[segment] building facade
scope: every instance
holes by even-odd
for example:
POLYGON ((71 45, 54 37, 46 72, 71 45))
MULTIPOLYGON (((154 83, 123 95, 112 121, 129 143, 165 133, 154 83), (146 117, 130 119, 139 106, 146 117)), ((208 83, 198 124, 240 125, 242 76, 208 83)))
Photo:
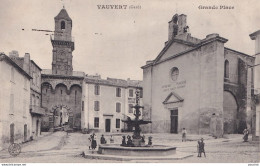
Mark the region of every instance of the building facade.
POLYGON ((32 117, 32 128, 31 130, 33 138, 37 138, 40 135, 41 131, 41 123, 42 117, 45 113, 45 109, 42 108, 41 103, 41 70, 42 70, 34 61, 30 59, 30 55, 29 53, 25 53, 24 57, 19 57, 19 55, 17 51, 13 51, 9 53, 9 57, 18 65, 29 74, 32 78, 30 81, 30 106, 29 104, 31 119, 32 117))
POLYGON ((12 59, 2 53, 0 56, 0 78, 1 84, 0 99, 1 97, 0 104, 0 108, 1 106, 0 112, 1 116, 0 117, 0 136, 1 140, 0 145, 0 149, 6 148, 12 143, 19 143, 28 141, 32 135, 32 119, 29 111, 30 97, 30 79, 32 78, 25 70, 15 63, 12 59))
POLYGON ((68 124, 71 129, 80 130, 82 121, 81 116, 84 93, 83 95, 84 77, 85 73, 81 72, 77 72, 73 71, 72 60, 72 53, 74 49, 74 42, 71 35, 72 25, 72 21, 64 7, 55 18, 55 25, 54 38, 51 38, 51 42, 53 47, 52 66, 52 70, 43 70, 42 75, 42 105, 47 111, 47 115, 43 118, 42 125, 42 130, 47 130, 61 127, 64 125, 68 124))
MULTIPOLYGON (((118 132, 130 130, 128 125, 124 123, 123 124, 122 120, 126 120, 128 117, 134 119, 134 109, 132 108, 136 103, 136 95, 135 93, 137 89, 142 90, 141 81, 133 80, 128 79, 128 80, 115 79, 113 78, 101 79, 100 75, 95 76, 86 76, 85 81, 85 102, 84 117, 85 121, 84 122, 84 127, 90 131, 103 132, 118 132)), ((142 105, 142 99, 140 103, 142 105)))
POLYGON ((258 140, 259 142, 260 128, 260 76, 259 78, 260 72, 260 30, 257 31, 249 35, 252 40, 255 40, 255 65, 250 67, 254 70, 254 101, 253 99, 254 105, 254 109, 252 116, 253 116, 252 123, 252 132, 253 140, 258 140))
POLYGON ((252 114, 251 107, 252 71, 246 67, 254 64, 254 57, 234 50, 226 47, 225 44, 228 40, 216 34, 207 35, 205 39, 199 39, 191 36, 186 20, 187 16, 183 14, 179 15, 175 14, 169 23, 168 40, 165 44, 165 46, 155 59, 147 62, 143 67, 143 81, 144 109, 143 118, 153 121, 145 130, 152 132, 159 132, 178 133, 184 127, 189 133, 204 134, 212 134, 217 137, 221 137, 225 133, 241 133, 247 127, 251 128, 252 114))

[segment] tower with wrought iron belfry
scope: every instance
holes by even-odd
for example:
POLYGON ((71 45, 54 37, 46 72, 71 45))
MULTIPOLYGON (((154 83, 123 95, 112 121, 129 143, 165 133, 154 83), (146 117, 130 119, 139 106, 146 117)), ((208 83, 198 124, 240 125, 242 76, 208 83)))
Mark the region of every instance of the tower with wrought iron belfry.
POLYGON ((71 33, 72 29, 72 20, 69 16, 66 10, 63 8, 59 13, 54 19, 55 20, 55 24, 54 39, 51 39, 52 44, 53 48, 52 72, 52 74, 65 75, 71 75, 73 70, 72 61, 72 53, 74 49, 74 43, 72 39, 71 33))

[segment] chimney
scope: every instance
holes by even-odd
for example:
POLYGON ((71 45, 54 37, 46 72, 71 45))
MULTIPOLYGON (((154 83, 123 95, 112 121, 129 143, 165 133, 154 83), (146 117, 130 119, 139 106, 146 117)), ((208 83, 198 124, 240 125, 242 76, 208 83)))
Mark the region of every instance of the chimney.
POLYGON ((19 56, 19 55, 18 51, 14 50, 10 52, 9 53, 9 57, 12 58, 18 58, 19 56))
POLYGON ((24 58, 23 68, 25 72, 26 71, 29 75, 30 71, 30 54, 29 53, 25 53, 24 58))

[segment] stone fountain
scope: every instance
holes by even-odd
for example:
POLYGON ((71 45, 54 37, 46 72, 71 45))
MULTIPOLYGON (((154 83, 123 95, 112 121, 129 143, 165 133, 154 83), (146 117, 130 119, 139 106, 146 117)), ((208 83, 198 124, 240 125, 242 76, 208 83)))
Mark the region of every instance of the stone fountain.
POLYGON ((136 89, 136 105, 132 107, 135 109, 134 115, 135 115, 134 121, 129 118, 126 120, 121 120, 124 122, 130 124, 134 126, 134 131, 132 137, 129 134, 127 137, 127 143, 124 135, 121 144, 100 144, 97 153, 84 153, 84 158, 100 159, 104 159, 121 160, 125 161, 126 160, 173 160, 182 159, 191 156, 183 153, 176 154, 176 147, 171 146, 157 145, 152 145, 152 137, 148 137, 148 144, 145 144, 144 137, 145 136, 141 136, 141 130, 140 125, 151 123, 151 121, 145 120, 140 119, 141 114, 140 109, 145 107, 139 105, 139 101, 140 99, 139 95, 140 91, 136 89))
MULTIPOLYGON (((140 109, 145 107, 139 105, 140 97, 140 92, 137 88, 136 93, 136 105, 131 108, 133 108, 135 109, 134 113, 135 119, 133 120, 132 121, 129 117, 128 120, 122 120, 122 122, 127 123, 132 125, 130 126, 134 126, 134 132, 132 138, 132 145, 128 145, 128 146, 139 147, 144 146, 144 136, 141 136, 141 130, 140 125, 151 123, 151 121, 143 120, 138 118, 142 115, 141 114, 140 109)), ((121 146, 127 146, 127 143, 126 145, 122 142, 121 146)))

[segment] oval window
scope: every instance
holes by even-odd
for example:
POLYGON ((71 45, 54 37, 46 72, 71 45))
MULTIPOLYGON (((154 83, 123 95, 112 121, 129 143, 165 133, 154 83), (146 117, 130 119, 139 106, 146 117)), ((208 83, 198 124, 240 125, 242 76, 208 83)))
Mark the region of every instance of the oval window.
POLYGON ((171 78, 174 82, 175 81, 178 79, 179 71, 177 67, 175 67, 171 69, 171 78))

